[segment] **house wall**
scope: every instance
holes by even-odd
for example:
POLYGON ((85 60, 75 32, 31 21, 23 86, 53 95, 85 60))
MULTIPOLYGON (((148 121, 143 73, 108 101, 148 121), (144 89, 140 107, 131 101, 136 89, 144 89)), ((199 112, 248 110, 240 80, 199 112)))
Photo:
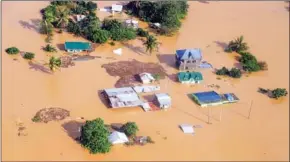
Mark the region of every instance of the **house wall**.
POLYGON ((85 50, 69 50, 68 48, 67 52, 68 52, 76 53, 81 52, 85 50))
POLYGON ((193 70, 195 69, 200 65, 201 61, 201 60, 186 60, 182 61, 179 61, 179 63, 177 63, 179 70, 193 70))

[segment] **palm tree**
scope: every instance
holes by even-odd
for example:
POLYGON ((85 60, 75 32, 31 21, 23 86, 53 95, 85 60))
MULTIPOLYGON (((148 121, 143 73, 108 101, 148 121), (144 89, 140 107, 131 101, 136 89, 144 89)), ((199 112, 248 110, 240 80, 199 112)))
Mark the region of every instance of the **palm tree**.
POLYGON ((65 6, 57 6, 56 11, 57 23, 57 27, 64 27, 68 24, 69 20, 69 9, 65 6))
POLYGON ((160 43, 158 43, 156 38, 154 36, 150 35, 145 38, 147 38, 146 43, 145 41, 143 45, 147 46, 146 47, 146 52, 148 52, 149 50, 150 54, 152 53, 154 49, 158 49, 158 44, 160 43))
POLYGON ((52 56, 49 61, 49 64, 48 64, 51 71, 55 71, 55 69, 58 69, 61 65, 61 59, 60 58, 56 58, 53 56, 52 56))
POLYGON ((230 41, 230 42, 226 50, 227 51, 234 51, 238 53, 248 50, 249 48, 247 44, 248 43, 243 42, 244 38, 245 37, 241 36, 239 37, 233 41, 230 41))
POLYGON ((43 49, 44 51, 49 52, 57 52, 57 49, 50 44, 47 44, 43 49))
POLYGON ((43 20, 42 20, 40 24, 41 26, 40 31, 41 29, 41 33, 49 35, 52 34, 53 30, 53 26, 50 22, 45 19, 43 20))

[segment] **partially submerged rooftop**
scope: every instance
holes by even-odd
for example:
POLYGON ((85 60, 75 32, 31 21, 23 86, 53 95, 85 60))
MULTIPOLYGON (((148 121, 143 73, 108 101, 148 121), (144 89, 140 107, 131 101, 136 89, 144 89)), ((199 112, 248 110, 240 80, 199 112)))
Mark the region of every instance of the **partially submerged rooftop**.
POLYGON ((178 60, 186 60, 190 59, 197 60, 201 60, 202 58, 202 56, 201 49, 197 48, 192 48, 194 49, 184 49, 176 50, 176 55, 178 60))
POLYGON ((90 50, 91 48, 91 43, 87 42, 65 42, 65 49, 68 50, 90 50))
POLYGON ((112 108, 129 107, 141 106, 143 102, 144 101, 141 101, 139 97, 136 92, 135 92, 133 88, 129 87, 122 87, 124 88, 119 88, 105 89, 104 91, 110 104, 112 108))

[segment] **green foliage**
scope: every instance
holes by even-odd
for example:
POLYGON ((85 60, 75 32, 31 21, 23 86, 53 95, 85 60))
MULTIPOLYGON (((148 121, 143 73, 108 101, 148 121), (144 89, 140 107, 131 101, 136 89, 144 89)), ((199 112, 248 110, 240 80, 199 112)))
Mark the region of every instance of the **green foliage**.
POLYGON ((41 119, 39 115, 35 115, 31 120, 34 122, 41 122, 41 119))
POLYGON ((47 21, 47 23, 52 23, 56 21, 57 20, 56 15, 56 6, 54 5, 51 5, 47 6, 47 7, 43 9, 43 20, 47 21))
POLYGON ((51 5, 60 5, 58 6, 66 5, 70 2, 68 1, 57 1, 55 0, 51 2, 51 5))
POLYGON ((244 52, 248 50, 249 48, 247 44, 248 43, 243 42, 244 38, 245 37, 242 36, 238 37, 238 38, 234 40, 229 42, 228 46, 225 50, 225 52, 230 52, 234 51, 238 53, 244 52))
POLYGON ((53 25, 51 24, 52 23, 46 20, 42 20, 40 24, 40 32, 43 34, 47 34, 48 35, 53 33, 53 25))
POLYGON ((160 43, 158 43, 156 38, 152 35, 150 35, 145 38, 147 38, 143 45, 145 45, 146 49, 146 53, 148 50, 150 53, 150 54, 156 49, 158 49, 158 44, 160 43))
POLYGON ((73 14, 78 14, 85 15, 86 13, 86 8, 85 8, 82 6, 77 5, 74 9, 73 7, 72 10, 71 10, 73 14))
POLYGON ((88 38, 90 40, 95 43, 102 43, 100 44, 107 42, 110 37, 110 33, 108 31, 100 29, 96 29, 98 30, 94 30, 88 38))
POLYGON ((9 47, 11 48, 8 48, 4 51, 7 51, 5 52, 11 55, 14 55, 19 53, 20 52, 18 48, 14 47, 9 47))
POLYGON ((122 129, 127 136, 131 136, 136 135, 136 134, 139 129, 136 123, 134 122, 127 122, 126 124, 122 126, 122 129))
POLYGON ((112 20, 106 19, 105 19, 103 23, 102 29, 109 31, 111 36, 111 39, 115 41, 121 41, 135 39, 136 37, 136 33, 134 29, 132 28, 128 28, 122 25, 122 23, 115 19, 110 19, 112 20))
POLYGON ((97 119, 90 121, 86 121, 86 123, 83 127, 82 125, 80 140, 81 144, 85 147, 90 150, 90 152, 94 154, 99 153, 106 153, 110 151, 111 145, 108 138, 109 134, 109 132, 105 125, 103 120, 101 118, 97 118, 97 119))
POLYGON ((228 73, 229 76, 233 78, 240 78, 242 75, 241 70, 236 68, 232 68, 228 73))
POLYGON ((79 24, 72 21, 69 21, 68 25, 67 26, 67 31, 76 35, 77 36, 83 35, 82 34, 82 30, 80 25, 79 24))
POLYGON ((86 8, 87 10, 91 12, 92 12, 96 11, 97 7, 97 4, 91 1, 89 1, 88 3, 87 1, 86 8))
POLYGON ((288 93, 286 89, 282 88, 277 88, 273 90, 272 91, 272 97, 276 99, 281 98, 279 97, 287 96, 288 93))
POLYGON ((49 52, 57 52, 57 49, 50 44, 47 44, 43 49, 44 51, 49 52))
POLYGON ((242 52, 244 53, 239 53, 241 54, 241 58, 238 60, 242 63, 243 69, 243 70, 251 72, 253 72, 261 70, 261 68, 257 61, 256 57, 250 53, 248 52, 242 52))
POLYGON ((233 69, 229 70, 225 67, 221 67, 223 68, 217 70, 216 73, 218 75, 225 75, 229 76, 233 78, 240 78, 242 75, 241 70, 236 68, 231 68, 233 69))
POLYGON ((155 23, 156 22, 160 23, 161 25, 167 27, 162 29, 160 34, 169 34, 177 30, 181 25, 180 19, 184 18, 187 14, 188 10, 188 6, 187 1, 158 1, 154 2, 150 1, 131 1, 124 7, 127 9, 128 13, 136 16, 142 19, 142 20, 155 23))
POLYGON ((138 36, 143 37, 145 37, 149 36, 149 32, 144 30, 145 29, 139 28, 138 28, 136 32, 138 36))
POLYGON ((230 72, 229 71, 226 67, 222 67, 222 68, 217 70, 216 73, 218 75, 226 75, 230 72))
POLYGON ((30 52, 26 52, 23 57, 24 59, 31 60, 35 57, 35 54, 30 52))
POLYGON ((52 58, 51 56, 48 64, 51 71, 55 71, 55 69, 59 68, 61 65, 61 59, 59 58, 55 58, 53 55, 52 58))

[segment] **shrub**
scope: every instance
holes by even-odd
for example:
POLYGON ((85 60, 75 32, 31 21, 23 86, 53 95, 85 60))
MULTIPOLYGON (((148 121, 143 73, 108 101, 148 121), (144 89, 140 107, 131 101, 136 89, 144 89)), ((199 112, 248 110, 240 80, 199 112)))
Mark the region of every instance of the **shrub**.
POLYGON ((79 36, 82 34, 82 30, 80 25, 79 24, 74 22, 70 20, 67 26, 67 31, 76 35, 79 36))
POLYGON ((122 126, 122 130, 126 133, 125 134, 129 136, 136 135, 136 134, 139 129, 135 122, 127 122, 126 124, 122 126))
POLYGON ((260 65, 259 65, 255 56, 248 52, 243 52, 245 53, 239 53, 241 54, 241 58, 238 60, 242 63, 243 69, 243 70, 251 72, 257 71, 261 70, 260 65))
POLYGON ((272 97, 276 99, 281 98, 279 97, 287 96, 288 93, 286 89, 282 88, 277 88, 273 90, 272 91, 272 97))
POLYGON ((47 44, 43 49, 44 51, 49 52, 57 52, 57 49, 51 45, 49 44, 47 44))
POLYGON ((8 48, 4 51, 7 51, 5 52, 11 55, 14 55, 19 53, 20 52, 18 48, 14 47, 9 47, 11 48, 8 48))
POLYGON ((229 71, 226 67, 222 67, 222 68, 217 70, 216 73, 218 75, 226 75, 230 72, 229 71))
POLYGON ((41 122, 41 119, 39 115, 35 115, 31 120, 34 122, 41 122))
POLYGON ((100 44, 107 42, 108 38, 109 40, 110 34, 108 31, 100 29, 97 30, 93 31, 92 35, 88 37, 88 39, 95 43, 102 43, 100 44))
POLYGON ((90 121, 86 121, 85 125, 83 127, 82 125, 80 140, 81 144, 86 148, 90 150, 90 152, 94 154, 99 153, 106 153, 110 151, 111 145, 108 138, 109 134, 109 132, 105 125, 103 120, 101 118, 97 118, 97 119, 90 121))
POLYGON ((228 73, 229 76, 235 78, 240 78, 242 74, 241 75, 241 70, 236 68, 232 68, 228 73))
POLYGON ((225 50, 225 52, 230 52, 234 51, 238 53, 244 52, 245 51, 249 49, 248 45, 246 44, 248 43, 243 42, 244 38, 245 37, 241 36, 236 39, 231 41, 230 41, 228 45, 225 50))
POLYGON ((26 52, 23 57, 24 59, 31 60, 35 57, 35 54, 30 52, 26 52))
POLYGON ((117 41, 131 40, 136 38, 136 34, 134 30, 131 28, 122 28, 120 29, 116 29, 110 30, 111 38, 112 40, 117 41))
POLYGON ((142 37, 146 37, 149 36, 149 32, 142 29, 143 28, 138 28, 136 32, 138 36, 142 37))

